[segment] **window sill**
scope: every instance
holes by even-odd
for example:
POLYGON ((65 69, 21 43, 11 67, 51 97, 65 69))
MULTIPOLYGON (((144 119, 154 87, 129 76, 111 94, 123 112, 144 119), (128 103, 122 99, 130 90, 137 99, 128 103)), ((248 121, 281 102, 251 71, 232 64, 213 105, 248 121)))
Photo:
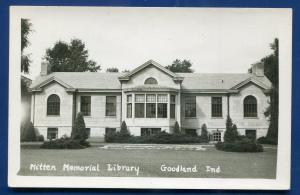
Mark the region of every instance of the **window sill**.
POLYGON ((223 117, 211 117, 211 119, 223 119, 223 117))
POLYGON ((197 117, 183 117, 186 119, 197 119, 197 117))
POLYGON ((105 118, 117 118, 117 116, 105 116, 105 118))
POLYGON ((60 117, 60 115, 45 115, 48 117, 60 117))
POLYGON ((85 118, 92 118, 92 116, 88 115, 90 116, 82 116, 85 118))
POLYGON ((244 119, 259 119, 259 117, 244 117, 244 119))

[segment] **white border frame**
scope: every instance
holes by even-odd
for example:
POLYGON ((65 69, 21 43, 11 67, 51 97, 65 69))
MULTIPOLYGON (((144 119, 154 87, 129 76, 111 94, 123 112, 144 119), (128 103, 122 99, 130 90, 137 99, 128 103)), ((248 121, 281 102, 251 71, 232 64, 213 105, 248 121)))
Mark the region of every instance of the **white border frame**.
MULTIPOLYGON (((20 127, 18 122, 21 118, 20 93, 20 58, 21 54, 20 47, 20 19, 24 10, 26 13, 26 6, 11 6, 10 11, 9 70, 9 118, 8 177, 8 185, 11 187, 29 187, 74 188, 118 188, 177 189, 258 189, 267 190, 271 189, 284 190, 290 189, 290 172, 291 150, 291 79, 292 31, 292 9, 286 8, 275 8, 270 10, 277 12, 287 19, 286 28, 279 29, 280 38, 279 51, 280 49, 279 64, 279 86, 280 90, 279 99, 279 137, 277 157, 277 172, 276 179, 236 179, 194 178, 165 178, 143 177, 87 177, 43 176, 22 176, 16 175, 20 167, 20 127)), ((188 8, 179 8, 180 9, 237 9, 247 11, 262 11, 270 8, 188 8)), ((133 9, 159 9, 157 8, 130 8, 133 9)), ((115 9, 111 7, 101 7, 107 9, 115 9)), ((51 6, 54 9, 58 7, 51 6)), ((171 9, 179 9, 177 8, 170 8, 171 9)))

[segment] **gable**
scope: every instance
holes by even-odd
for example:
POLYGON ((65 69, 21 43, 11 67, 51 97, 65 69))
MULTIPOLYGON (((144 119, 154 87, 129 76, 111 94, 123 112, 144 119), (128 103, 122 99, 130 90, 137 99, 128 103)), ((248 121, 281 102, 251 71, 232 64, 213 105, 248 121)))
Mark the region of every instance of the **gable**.
POLYGON ((155 68, 162 72, 166 75, 167 75, 171 78, 176 82, 179 81, 180 83, 183 79, 183 78, 167 69, 158 63, 152 60, 150 60, 138 67, 133 70, 125 75, 120 77, 119 78, 120 81, 128 81, 133 77, 146 69, 153 68, 151 69, 155 68))
POLYGON ((239 89, 245 86, 250 84, 255 85, 261 88, 262 89, 266 90, 270 88, 270 87, 263 83, 264 82, 259 81, 256 79, 252 77, 251 77, 240 83, 239 83, 233 87, 231 88, 234 89, 239 89))
POLYGON ((32 84, 34 85, 30 87, 31 91, 42 91, 43 88, 48 86, 54 83, 55 83, 61 86, 67 90, 68 91, 72 91, 73 89, 73 87, 69 85, 60 79, 59 79, 54 76, 52 76, 37 84, 32 84))
POLYGON ((149 65, 141 70, 130 77, 130 80, 123 82, 123 86, 126 88, 142 87, 147 88, 153 88, 150 86, 155 86, 165 88, 178 88, 180 87, 179 83, 175 82, 171 76, 167 74, 163 71, 155 66, 149 65), (150 79, 150 78, 155 80, 158 83, 153 84, 149 84, 145 83, 145 81, 150 79))

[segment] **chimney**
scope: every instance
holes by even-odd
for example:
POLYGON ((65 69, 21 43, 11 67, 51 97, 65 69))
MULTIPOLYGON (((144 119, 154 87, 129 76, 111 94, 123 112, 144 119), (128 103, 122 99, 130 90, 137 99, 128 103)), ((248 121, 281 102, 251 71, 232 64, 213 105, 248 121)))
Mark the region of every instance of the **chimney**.
POLYGON ((260 77, 264 76, 264 64, 261 62, 257 62, 259 63, 252 64, 252 69, 251 67, 252 73, 253 74, 257 76, 260 77))
POLYGON ((48 63, 44 61, 42 61, 41 64, 41 70, 40 74, 41 76, 45 76, 49 74, 50 72, 50 67, 48 63))

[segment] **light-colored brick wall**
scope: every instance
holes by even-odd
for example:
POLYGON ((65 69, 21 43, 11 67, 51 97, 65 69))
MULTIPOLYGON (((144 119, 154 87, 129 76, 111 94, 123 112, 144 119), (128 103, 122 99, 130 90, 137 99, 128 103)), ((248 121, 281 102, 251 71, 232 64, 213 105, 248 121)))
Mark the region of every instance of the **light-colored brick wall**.
MULTIPOLYGON (((122 103, 123 101, 122 108, 123 112, 122 113, 122 120, 125 120, 129 130, 132 134, 136 135, 140 135, 141 131, 141 127, 154 128, 161 128, 162 132, 164 130, 168 132, 172 132, 174 125, 176 121, 180 122, 180 97, 178 93, 171 93, 176 95, 176 98, 175 119, 165 118, 134 118, 134 103, 132 106, 133 113, 133 118, 127 118, 126 113, 127 115, 126 108, 127 102, 126 95, 131 94, 134 101, 134 95, 135 93, 140 94, 166 94, 170 95, 170 92, 133 92, 133 93, 129 92, 122 92, 122 103)), ((132 76, 132 77, 129 81, 122 84, 123 89, 133 88, 139 86, 144 85, 145 80, 150 77, 154 77, 157 81, 159 86, 167 87, 169 88, 180 89, 180 84, 174 82, 171 76, 153 66, 149 66, 132 76)), ((170 115, 170 108, 168 103, 168 118, 170 115)))
MULTIPOLYGON (((257 138, 266 135, 269 123, 268 119, 264 115, 265 111, 269 105, 269 96, 266 95, 261 88, 253 84, 248 84, 242 88, 238 94, 231 94, 229 98, 230 104, 230 115, 233 121, 237 126, 238 130, 241 135, 245 135, 245 129, 253 129, 257 131, 257 138), (258 117, 254 118, 244 118, 243 109, 243 102, 244 98, 249 95, 253 95, 257 100, 258 117)), ((201 135, 201 126, 205 123, 207 126, 209 132, 218 129, 224 133, 227 114, 227 95, 223 94, 222 97, 222 111, 223 117, 217 118, 211 117, 211 97, 219 95, 209 94, 196 94, 196 108, 197 118, 184 118, 184 98, 182 98, 181 104, 182 128, 197 129, 198 134, 201 135)), ((181 96, 187 95, 186 93, 181 96)))
POLYGON ((76 107, 77 114, 80 110, 80 97, 83 96, 91 96, 91 116, 84 116, 84 119, 86 127, 91 129, 91 136, 100 137, 104 135, 105 133, 105 128, 115 128, 119 129, 121 124, 121 93, 80 93, 77 95, 76 102, 77 100, 76 107), (117 104, 116 109, 116 116, 105 116, 106 98, 106 96, 117 96, 116 100, 117 104))
POLYGON ((42 134, 46 140, 47 134, 47 127, 54 127, 52 128, 59 127, 58 134, 60 137, 65 134, 70 135, 71 131, 72 123, 72 103, 73 95, 66 92, 64 87, 56 83, 53 83, 46 86, 42 92, 34 94, 32 100, 35 104, 31 106, 34 110, 31 120, 34 122, 34 126, 40 134, 42 134), (47 101, 48 97, 53 94, 59 95, 60 101, 60 116, 47 116, 47 101))

